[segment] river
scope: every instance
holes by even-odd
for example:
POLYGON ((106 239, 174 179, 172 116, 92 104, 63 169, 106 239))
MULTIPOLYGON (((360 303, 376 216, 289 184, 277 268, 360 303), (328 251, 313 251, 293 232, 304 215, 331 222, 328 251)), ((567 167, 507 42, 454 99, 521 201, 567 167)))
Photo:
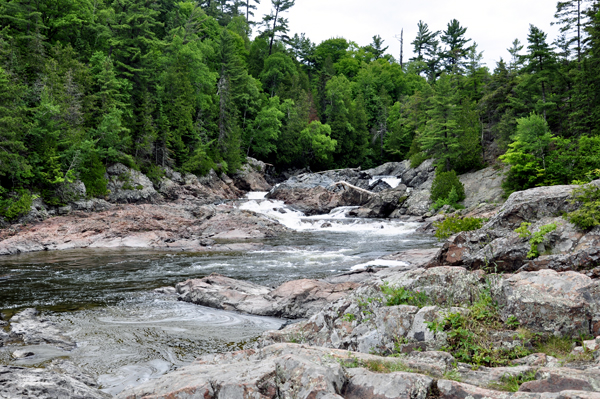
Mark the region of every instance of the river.
POLYGON ((35 357, 17 360, 12 359, 13 346, 0 348, 0 364, 39 366, 55 358, 68 358, 98 379, 104 391, 113 394, 163 374, 206 353, 229 351, 251 347, 255 339, 264 331, 280 328, 285 320, 245 315, 217 310, 177 301, 176 297, 152 292, 155 288, 170 286, 190 278, 199 278, 215 273, 274 287, 286 281, 302 278, 320 278, 370 265, 393 266, 399 262, 375 260, 394 252, 415 248, 431 248, 434 244, 432 237, 414 233, 419 224, 387 220, 369 220, 344 217, 347 208, 336 209, 328 215, 307 217, 284 206, 282 202, 263 200, 264 193, 249 193, 249 199, 239 202, 239 207, 261 213, 286 225, 291 231, 273 239, 263 240, 264 250, 245 253, 181 253, 119 249, 62 251, 19 255, 0 259, 0 309, 6 318, 24 308, 35 307, 43 312, 44 316, 60 326, 78 345, 71 353, 48 346, 34 347, 35 357))

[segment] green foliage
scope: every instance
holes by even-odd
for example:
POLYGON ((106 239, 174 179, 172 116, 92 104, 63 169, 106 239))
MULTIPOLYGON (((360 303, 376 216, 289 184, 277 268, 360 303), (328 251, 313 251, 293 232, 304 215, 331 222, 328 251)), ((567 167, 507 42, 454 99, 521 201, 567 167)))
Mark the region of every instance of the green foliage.
POLYGON ((580 204, 577 210, 570 212, 565 215, 566 219, 577 226, 581 230, 587 231, 599 225, 600 225, 600 187, 593 184, 586 184, 588 185, 583 185, 573 191, 572 203, 580 204))
POLYGON ((517 120, 517 131, 513 138, 514 142, 509 145, 509 150, 499 159, 512 166, 503 185, 507 194, 511 194, 512 192, 531 188, 541 184, 544 181, 546 169, 546 158, 550 150, 550 146, 553 136, 550 132, 546 121, 539 115, 532 113, 528 118, 522 118, 517 120))
MULTIPOLYGON (((31 193, 25 189, 21 189, 7 195, 5 199, 0 199, 0 215, 9 221, 13 221, 21 216, 26 215, 31 209, 33 199, 31 193)), ((0 186, 0 190, 3 190, 0 186)))
POLYGON ((526 356, 531 353, 525 346, 527 340, 524 336, 521 344, 510 349, 496 346, 493 341, 495 332, 504 330, 504 325, 500 318, 498 305, 492 298, 490 293, 487 289, 480 292, 479 299, 473 303, 467 312, 449 313, 441 321, 427 323, 430 330, 436 332, 445 332, 447 336, 447 345, 442 349, 452 354, 458 361, 480 366, 496 367, 508 365, 511 360, 526 356))
POLYGON ((451 216, 439 222, 435 222, 433 226, 437 229, 435 235, 440 241, 448 238, 454 234, 464 231, 471 231, 476 230, 481 228, 484 222, 484 219, 474 218, 462 218, 459 216, 451 216))
POLYGON ((449 205, 453 205, 465 199, 464 186, 460 181, 455 171, 443 172, 438 168, 432 185, 431 194, 431 200, 435 202, 439 200, 448 200, 453 190, 454 192, 452 200, 455 201, 449 205))
POLYGON ((556 223, 554 223, 542 226, 540 228, 537 232, 533 233, 529 230, 531 223, 523 222, 520 227, 514 231, 519 234, 520 238, 529 238, 530 250, 527 255, 528 258, 537 258, 540 254, 538 248, 538 246, 544 242, 546 235, 553 231, 555 231, 558 227, 556 223))
POLYGON ((525 372, 515 375, 503 375, 498 383, 491 383, 490 388, 502 391, 511 392, 517 392, 523 383, 536 380, 536 370, 530 370, 532 371, 525 372))
POLYGON ((392 287, 387 282, 381 286, 381 290, 385 298, 385 305, 388 306, 407 305, 416 306, 420 308, 428 305, 430 301, 426 293, 419 291, 413 291, 409 290, 404 287, 392 287))

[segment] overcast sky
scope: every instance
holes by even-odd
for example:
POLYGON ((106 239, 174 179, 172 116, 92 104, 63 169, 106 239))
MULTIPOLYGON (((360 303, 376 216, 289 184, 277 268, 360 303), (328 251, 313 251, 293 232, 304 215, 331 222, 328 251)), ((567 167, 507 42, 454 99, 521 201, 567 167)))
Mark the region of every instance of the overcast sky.
MULTIPOLYGON (((530 23, 548 33, 548 42, 552 43, 558 35, 558 26, 551 26, 556 6, 556 0, 396 0, 296 0, 296 4, 285 16, 289 19, 290 33, 305 33, 315 43, 334 37, 342 37, 355 42, 360 46, 369 45, 374 35, 380 35, 389 47, 388 52, 398 59, 400 46, 395 37, 404 28, 404 61, 413 56, 411 43, 416 36, 418 20, 422 20, 429 25, 430 30, 444 30, 451 19, 456 19, 467 29, 466 36, 478 43, 478 50, 484 52, 484 61, 492 71, 499 58, 510 59, 507 50, 515 38, 519 38, 525 46, 530 23)), ((271 0, 262 0, 258 10, 255 14, 256 21, 271 9, 271 0)))

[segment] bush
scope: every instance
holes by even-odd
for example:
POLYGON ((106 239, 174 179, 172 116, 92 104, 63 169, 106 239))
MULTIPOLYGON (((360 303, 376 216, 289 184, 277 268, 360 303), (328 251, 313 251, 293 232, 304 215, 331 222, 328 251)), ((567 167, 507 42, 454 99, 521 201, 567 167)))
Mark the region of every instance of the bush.
POLYGON ((33 199, 30 192, 26 190, 18 190, 14 195, 7 198, 0 201, 0 214, 8 220, 12 221, 23 215, 26 215, 30 210, 32 205, 33 199), (15 198, 19 198, 16 201, 15 198))
POLYGON ((539 244, 543 243, 547 234, 556 230, 558 226, 554 223, 542 226, 540 228, 536 233, 532 233, 529 229, 531 223, 526 222, 522 222, 521 226, 514 231, 519 234, 520 238, 530 238, 529 242, 530 244, 530 250, 526 256, 531 259, 536 258, 540 255, 538 248, 539 244))
POLYGON ((454 234, 464 231, 470 231, 479 229, 482 227, 484 220, 477 218, 460 218, 460 216, 453 216, 447 218, 443 221, 434 223, 434 227, 437 229, 435 235, 439 240, 447 239, 454 234))
POLYGON ((600 225, 600 187, 591 184, 584 185, 574 190, 573 195, 572 203, 581 203, 580 209, 566 214, 565 218, 582 230, 587 231, 599 225, 600 225))
POLYGON ((442 172, 438 169, 432 184, 431 195, 431 200, 435 202, 439 200, 448 200, 453 189, 455 190, 454 198, 456 199, 455 203, 462 201, 465 199, 464 187, 454 170, 447 172, 442 172))
POLYGON ((390 306, 407 305, 416 306, 420 308, 429 305, 429 297, 423 292, 409 290, 403 287, 392 287, 386 282, 381 288, 386 300, 385 305, 390 306))

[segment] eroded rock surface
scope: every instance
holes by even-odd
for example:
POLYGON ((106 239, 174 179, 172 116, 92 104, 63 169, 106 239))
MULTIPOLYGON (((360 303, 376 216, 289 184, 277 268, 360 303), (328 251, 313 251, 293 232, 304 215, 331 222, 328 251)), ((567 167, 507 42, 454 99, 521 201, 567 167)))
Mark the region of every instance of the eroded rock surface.
POLYGON ((180 300, 219 309, 239 311, 255 315, 281 317, 294 319, 308 317, 318 312, 328 303, 333 302, 348 294, 359 285, 353 282, 347 282, 332 284, 324 281, 310 280, 296 280, 285 283, 275 289, 270 289, 253 283, 241 281, 217 275, 212 275, 201 279, 190 280, 176 285, 180 300))
POLYGON ((56 372, 43 369, 31 368, 26 368, 0 365, 0 397, 14 399, 109 399, 111 396, 102 392, 95 388, 91 387, 76 379, 67 375, 56 372))
POLYGON ((50 321, 39 314, 37 310, 33 308, 28 308, 14 315, 10 320, 10 328, 9 339, 14 342, 21 342, 27 345, 48 344, 66 350, 71 350, 76 347, 76 343, 62 333, 63 332, 50 321))

